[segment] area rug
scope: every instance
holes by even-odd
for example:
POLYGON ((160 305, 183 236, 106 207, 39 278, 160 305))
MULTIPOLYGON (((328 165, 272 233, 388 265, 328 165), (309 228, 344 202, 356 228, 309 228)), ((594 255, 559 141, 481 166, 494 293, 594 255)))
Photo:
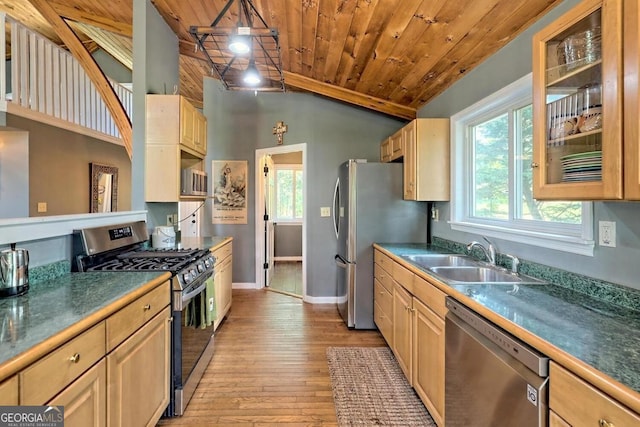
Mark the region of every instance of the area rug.
POLYGON ((407 381, 390 349, 386 347, 331 347, 326 350, 338 423, 341 426, 372 426, 376 425, 393 426, 404 426, 436 427, 435 423, 421 401, 407 381))

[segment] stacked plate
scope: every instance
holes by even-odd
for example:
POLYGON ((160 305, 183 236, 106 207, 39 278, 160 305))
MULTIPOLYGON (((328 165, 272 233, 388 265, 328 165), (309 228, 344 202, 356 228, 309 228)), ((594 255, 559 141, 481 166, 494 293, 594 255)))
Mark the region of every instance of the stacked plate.
POLYGON ((562 182, 568 182, 593 181, 602 180, 602 151, 592 151, 590 152, 585 152, 568 155, 561 157, 561 161, 563 175, 562 182))

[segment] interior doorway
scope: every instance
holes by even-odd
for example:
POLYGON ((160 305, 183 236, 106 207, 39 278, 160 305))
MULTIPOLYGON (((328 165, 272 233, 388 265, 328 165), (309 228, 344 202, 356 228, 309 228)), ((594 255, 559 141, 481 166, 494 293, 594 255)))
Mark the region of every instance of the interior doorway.
POLYGON ((256 150, 256 237, 256 283, 258 288, 264 287, 305 299, 306 293, 306 200, 307 200, 306 144, 297 144, 256 150))

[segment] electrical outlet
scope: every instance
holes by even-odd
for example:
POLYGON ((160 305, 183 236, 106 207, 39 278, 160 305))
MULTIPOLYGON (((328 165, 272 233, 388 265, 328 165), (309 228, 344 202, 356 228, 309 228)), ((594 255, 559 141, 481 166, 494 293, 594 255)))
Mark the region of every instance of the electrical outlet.
POLYGON ((438 222, 439 220, 439 209, 437 208, 432 208, 431 217, 434 221, 434 222, 438 222))
POLYGON ((612 221, 599 221, 599 245, 609 247, 616 247, 616 223, 612 221))
POLYGON ((168 214, 167 216, 167 220, 166 225, 168 226, 172 226, 174 225, 173 214, 168 214))
POLYGON ((37 207, 37 212, 40 213, 46 213, 47 211, 47 203, 45 202, 38 202, 37 207))

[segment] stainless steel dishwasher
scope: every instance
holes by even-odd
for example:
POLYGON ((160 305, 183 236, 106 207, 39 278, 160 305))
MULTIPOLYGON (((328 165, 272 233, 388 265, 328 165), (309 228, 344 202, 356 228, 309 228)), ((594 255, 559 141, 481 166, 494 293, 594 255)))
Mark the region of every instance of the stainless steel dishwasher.
POLYGON ((446 303, 448 310, 445 321, 445 426, 450 427, 539 427, 548 425, 548 371, 549 359, 452 298, 448 297, 446 303))

